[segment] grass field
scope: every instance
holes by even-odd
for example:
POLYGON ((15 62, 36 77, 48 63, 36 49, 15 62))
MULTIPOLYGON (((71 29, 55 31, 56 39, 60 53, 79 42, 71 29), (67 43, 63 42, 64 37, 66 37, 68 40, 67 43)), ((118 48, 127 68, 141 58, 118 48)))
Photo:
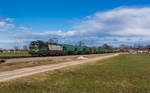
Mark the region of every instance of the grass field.
POLYGON ((18 53, 10 52, 12 53, 0 53, 0 57, 4 57, 15 56, 31 56, 28 52, 24 52, 18 53))
POLYGON ((6 82, 0 84, 0 93, 150 93, 150 55, 146 54, 142 54, 134 55, 128 54, 130 55, 122 55, 112 58, 104 60, 97 62, 89 63, 72 67, 62 69, 50 72, 43 73, 31 76, 18 79, 6 82))

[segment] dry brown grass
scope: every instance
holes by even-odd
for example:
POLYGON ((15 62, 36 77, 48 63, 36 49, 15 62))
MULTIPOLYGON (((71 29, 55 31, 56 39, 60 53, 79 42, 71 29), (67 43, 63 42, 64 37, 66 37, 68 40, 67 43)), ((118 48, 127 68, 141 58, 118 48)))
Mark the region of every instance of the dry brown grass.
MULTIPOLYGON (((72 56, 70 57, 61 57, 63 58, 60 57, 56 58, 58 57, 54 58, 45 58, 41 59, 41 58, 38 60, 39 59, 35 60, 31 60, 29 61, 25 59, 22 59, 21 62, 13 62, 14 60, 14 58, 12 62, 8 63, 0 64, 0 72, 4 71, 8 71, 18 69, 29 67, 40 66, 40 65, 55 64, 65 62, 77 61, 82 60, 77 58, 80 56, 72 56)), ((111 55, 109 54, 103 54, 99 55, 80 55, 86 58, 94 58, 107 55, 111 55)))
POLYGON ((50 71, 45 73, 41 73, 34 75, 10 81, 3 83, 0 84, 0 93, 150 93, 150 76, 149 69, 150 63, 149 59, 150 55, 144 54, 146 55, 140 55, 136 54, 138 55, 122 55, 112 58, 103 60, 96 62, 79 65, 53 71, 50 71))

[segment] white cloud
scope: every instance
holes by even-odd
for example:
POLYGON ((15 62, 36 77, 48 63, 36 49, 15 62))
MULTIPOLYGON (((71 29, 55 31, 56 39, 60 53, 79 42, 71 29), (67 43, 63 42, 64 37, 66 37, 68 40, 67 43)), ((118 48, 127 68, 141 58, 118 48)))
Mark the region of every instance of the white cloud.
POLYGON ((7 31, 11 30, 15 28, 15 25, 10 22, 13 22, 14 19, 12 18, 0 16, 0 31, 7 31))
POLYGON ((47 40, 48 38, 55 37, 62 39, 64 38, 65 39, 71 40, 74 42, 81 40, 85 41, 87 43, 92 44, 92 41, 95 45, 104 44, 102 43, 119 44, 124 43, 128 44, 132 44, 136 42, 149 42, 150 40, 150 8, 125 8, 121 7, 123 8, 117 8, 109 11, 101 12, 96 13, 90 16, 85 17, 80 23, 76 23, 79 25, 74 25, 72 31, 60 31, 62 30, 54 31, 48 31, 37 33, 31 33, 20 35, 16 35, 15 37, 19 39, 40 39, 47 40))
POLYGON ((28 27, 22 26, 17 26, 15 29, 15 31, 23 33, 24 32, 28 32, 32 30, 33 29, 28 27))
POLYGON ((1 17, 0 15, 0 31, 8 31, 19 32, 23 32, 30 31, 33 29, 23 26, 24 25, 19 26, 14 23, 14 18, 5 17, 1 17))
POLYGON ((10 24, 6 22, 0 22, 0 31, 7 31, 15 28, 15 25, 14 24, 10 24))
POLYGON ((11 43, 15 41, 12 40, 0 40, 0 43, 11 43))
POLYGON ((150 21, 150 8, 118 8, 110 11, 97 13, 92 16, 88 17, 88 19, 83 21, 80 25, 76 26, 82 31, 83 30, 86 32, 97 33, 104 33, 110 35, 123 35, 121 36, 130 35, 134 35, 145 36, 150 35, 150 25, 149 27, 150 21))
MULTIPOLYGON (((83 20, 80 24, 74 27, 80 33, 78 34, 83 34, 80 36, 87 37, 93 37, 98 38, 94 40, 98 40, 100 38, 109 38, 111 39, 107 41, 110 42, 114 42, 114 40, 116 40, 115 43, 117 44, 121 41, 122 43, 127 42, 133 43, 141 41, 145 42, 150 41, 150 25, 149 27, 150 21, 150 8, 118 8, 108 11, 95 13, 94 15, 86 17, 88 19, 83 20)), ((106 42, 106 40, 102 40, 101 42, 106 42)))
POLYGON ((44 33, 40 33, 40 34, 45 35, 49 34, 52 35, 63 36, 61 37, 74 36, 76 33, 76 31, 69 31, 65 32, 60 30, 56 31, 49 31, 44 33))
POLYGON ((3 26, 7 24, 4 22, 0 22, 0 26, 3 26))
POLYGON ((5 21, 9 22, 13 22, 14 18, 7 18, 9 17, 5 18, 5 21))

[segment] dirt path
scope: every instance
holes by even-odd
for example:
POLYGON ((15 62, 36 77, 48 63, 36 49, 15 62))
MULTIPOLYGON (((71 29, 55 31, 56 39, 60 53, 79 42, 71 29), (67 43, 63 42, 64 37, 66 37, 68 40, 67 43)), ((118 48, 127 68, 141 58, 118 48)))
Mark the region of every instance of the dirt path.
POLYGON ((27 68, 19 69, 11 71, 0 72, 0 82, 12 79, 18 78, 20 77, 32 75, 38 73, 49 71, 58 69, 66 67, 80 64, 89 62, 93 62, 104 59, 112 57, 119 55, 120 54, 110 54, 112 55, 107 55, 94 58, 87 59, 78 61, 66 62, 64 63, 54 64, 42 66, 39 66, 27 68))

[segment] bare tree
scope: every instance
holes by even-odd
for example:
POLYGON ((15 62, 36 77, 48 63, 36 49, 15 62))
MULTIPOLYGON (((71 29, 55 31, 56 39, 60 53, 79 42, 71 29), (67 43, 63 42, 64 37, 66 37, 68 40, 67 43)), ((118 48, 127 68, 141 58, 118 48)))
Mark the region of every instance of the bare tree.
POLYGON ((147 45, 146 48, 149 52, 150 50, 150 45, 147 45))
POLYGON ((129 47, 126 45, 125 44, 121 44, 119 48, 120 48, 120 51, 128 51, 129 47))
POLYGON ((144 50, 144 46, 140 45, 138 47, 139 50, 144 50))
POLYGON ((83 41, 79 41, 79 46, 83 46, 84 45, 83 41))
POLYGON ((112 49, 112 46, 108 45, 109 44, 106 44, 102 45, 102 48, 107 49, 112 49))
POLYGON ((0 48, 0 53, 4 51, 2 50, 4 49, 0 48))
POLYGON ((135 43, 133 47, 135 49, 137 49, 138 48, 138 44, 135 43))
POLYGON ((19 50, 18 46, 15 45, 14 48, 15 51, 18 51, 19 50))
POLYGON ((24 44, 23 49, 24 51, 28 51, 28 47, 25 45, 24 44))
POLYGON ((133 49, 133 46, 131 45, 130 44, 129 49, 133 49))
POLYGON ((52 38, 48 40, 48 43, 53 44, 55 43, 56 45, 58 43, 58 39, 56 38, 52 38))

